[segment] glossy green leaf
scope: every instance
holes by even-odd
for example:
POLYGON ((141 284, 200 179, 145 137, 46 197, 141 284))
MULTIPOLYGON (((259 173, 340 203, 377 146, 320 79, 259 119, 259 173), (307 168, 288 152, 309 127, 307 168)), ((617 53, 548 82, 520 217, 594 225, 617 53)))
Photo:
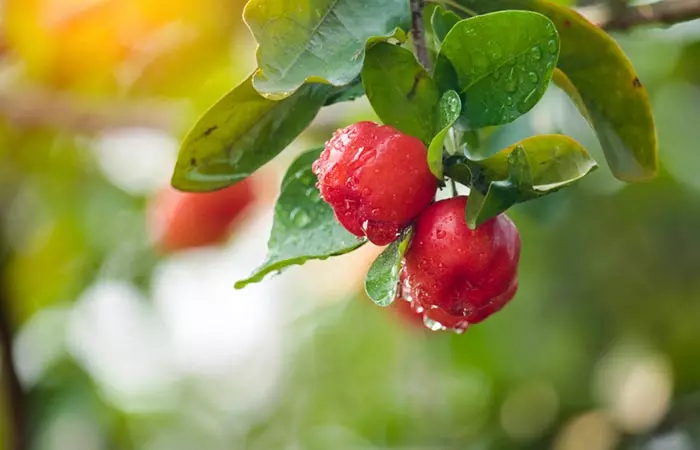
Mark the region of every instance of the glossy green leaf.
POLYGON ((377 258, 370 267, 365 280, 365 289, 368 295, 378 306, 385 307, 390 305, 395 299, 398 291, 399 283, 399 275, 403 257, 411 238, 411 232, 409 228, 401 237, 390 244, 377 258))
MULTIPOLYGON (((542 135, 525 139, 484 160, 466 163, 470 168, 470 175, 472 188, 466 214, 467 224, 474 229, 487 220, 505 211, 516 203, 520 203, 552 193, 581 179, 597 167, 595 162, 581 145, 565 135, 542 135)), ((449 173, 456 172, 455 179, 463 179, 465 174, 458 163, 449 173)))
POLYGON ((416 59, 412 52, 404 48, 386 43, 378 43, 368 50, 362 73, 362 80, 367 97, 376 113, 383 123, 392 126, 405 133, 419 138, 424 142, 429 143, 434 134, 436 106, 441 96, 433 80, 424 68, 416 59))
POLYGON ((332 104, 350 101, 353 101, 365 95, 365 93, 361 78, 359 76, 349 84, 341 87, 338 87, 331 93, 326 101, 324 106, 332 105, 332 104))
POLYGON ((437 49, 438 49, 448 33, 461 19, 457 14, 440 6, 434 8, 431 18, 431 25, 435 47, 437 49))
POLYGON ((605 152, 606 158, 615 176, 621 180, 631 182, 646 180, 655 176, 657 169, 657 140, 654 121, 647 93, 630 62, 616 42, 605 31, 594 25, 572 9, 544 0, 458 0, 457 2, 480 13, 509 9, 536 11, 549 17, 557 27, 562 43, 558 66, 576 88, 588 111, 590 120, 605 152))
POLYGON ((530 110, 543 95, 550 81, 559 54, 559 41, 556 29, 550 20, 541 14, 522 11, 505 11, 475 17, 461 21, 448 33, 441 47, 438 60, 444 60, 436 65, 436 79, 444 80, 456 77, 456 86, 463 99, 463 117, 467 128, 473 129, 508 123, 530 110), (454 70, 454 75, 446 75, 438 72, 449 70, 450 65, 454 70))
POLYGON ((268 244, 268 252, 265 262, 251 274, 249 278, 239 281, 234 285, 238 290, 248 284, 261 281, 268 273, 281 270, 289 266, 301 264, 311 259, 322 259, 350 252, 363 244, 365 240, 357 237, 345 230, 336 219, 330 206, 323 201, 315 185, 316 179, 311 167, 323 149, 316 149, 305 153, 292 163, 284 177, 279 198, 275 207, 273 226, 268 244))
POLYGON ((290 97, 278 102, 266 99, 259 95, 252 86, 250 77, 220 100, 203 115, 188 134, 183 142, 172 179, 172 185, 180 190, 198 192, 217 190, 233 184, 250 175, 286 148, 312 121, 334 88, 328 85, 316 84, 306 85, 290 97))
POLYGON ((436 128, 440 130, 435 136, 429 145, 427 158, 429 167, 431 171, 437 179, 442 180, 443 176, 443 148, 445 140, 449 131, 459 117, 462 108, 461 99, 457 92, 451 90, 444 93, 438 104, 438 124, 436 128))
POLYGON ((255 88, 264 95, 278 98, 286 96, 307 82, 323 82, 338 86, 350 83, 361 71, 365 53, 365 46, 371 38, 387 38, 393 36, 399 26, 407 29, 410 22, 409 2, 405 0, 388 0, 368 2, 364 0, 311 0, 302 2, 283 0, 250 0, 245 9, 244 19, 258 43, 257 58, 259 70, 254 79, 255 88))
POLYGON ((489 179, 505 179, 512 171, 512 165, 509 161, 512 152, 519 148, 523 150, 531 167, 530 183, 534 191, 546 192, 566 186, 580 179, 598 166, 585 149, 577 142, 568 136, 554 134, 552 135, 541 135, 527 138, 478 163, 489 179))

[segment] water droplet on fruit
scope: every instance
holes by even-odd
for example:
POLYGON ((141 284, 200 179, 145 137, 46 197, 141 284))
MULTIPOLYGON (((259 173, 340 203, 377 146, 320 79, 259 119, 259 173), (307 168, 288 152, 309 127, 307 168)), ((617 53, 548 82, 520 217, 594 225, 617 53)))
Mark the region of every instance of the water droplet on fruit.
POLYGON ((536 61, 540 60, 542 57, 542 52, 540 48, 538 47, 533 47, 531 50, 531 54, 532 58, 536 61))
POLYGON ((300 208, 296 208, 290 213, 290 218, 295 226, 302 228, 308 225, 311 221, 311 219, 307 212, 300 208))
POLYGON ((529 72, 528 75, 528 79, 533 83, 537 83, 539 80, 539 76, 534 72, 529 72))
POLYGON ((557 52, 558 48, 557 42, 554 40, 549 40, 547 44, 548 50, 553 54, 557 52))
POLYGON ((436 233, 436 237, 437 239, 441 239, 445 238, 446 234, 447 233, 443 230, 437 230, 436 233))
POLYGON ((433 320, 426 316, 424 316, 424 325, 429 329, 433 331, 442 331, 446 330, 446 327, 442 325, 442 324, 438 322, 433 320))
POLYGON ((463 334, 467 329, 469 325, 470 324, 466 321, 462 321, 457 324, 450 330, 457 334, 463 334))

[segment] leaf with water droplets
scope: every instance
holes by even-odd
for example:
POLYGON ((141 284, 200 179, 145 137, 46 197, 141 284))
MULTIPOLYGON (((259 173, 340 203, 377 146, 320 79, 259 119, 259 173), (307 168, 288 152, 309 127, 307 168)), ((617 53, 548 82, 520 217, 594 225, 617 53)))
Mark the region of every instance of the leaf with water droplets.
MULTIPOLYGON (((562 135, 541 135, 525 139, 484 160, 462 162, 470 167, 472 187, 466 213, 467 223, 471 228, 475 228, 490 218, 502 213, 515 204, 531 200, 554 192, 579 180, 597 168, 597 164, 583 147, 570 137, 562 135)), ((460 167, 459 163, 452 167, 460 167)))
POLYGON ((279 198, 275 207, 273 228, 268 243, 268 254, 264 263, 252 273, 249 278, 239 281, 234 285, 238 290, 248 284, 261 281, 268 273, 281 270, 292 265, 302 264, 310 259, 325 259, 331 256, 347 253, 361 246, 366 241, 353 235, 344 229, 336 219, 331 207, 320 199, 320 194, 315 187, 316 179, 311 167, 323 149, 315 149, 302 154, 292 163, 284 177, 279 198))
POLYGON ((254 78, 255 88, 266 96, 281 98, 291 94, 306 82, 319 82, 342 86, 352 81, 361 71, 365 54, 365 47, 368 42, 404 35, 400 28, 407 30, 410 24, 410 10, 408 0, 386 0, 379 2, 368 2, 364 0, 311 0, 302 2, 285 0, 250 0, 244 11, 244 19, 258 43, 257 60, 259 69, 254 78))
POLYGON ((574 10, 545 0, 456 0, 462 5, 481 13, 511 9, 535 11, 548 16, 557 27, 561 41, 561 50, 558 65, 566 78, 556 77, 554 81, 568 93, 583 116, 588 120, 598 137, 612 172, 620 180, 632 182, 650 179, 656 175, 658 162, 656 130, 648 96, 631 63, 614 39, 574 10))
POLYGON ((339 89, 327 85, 315 84, 305 85, 293 95, 281 101, 274 101, 263 98, 254 90, 250 76, 210 108, 199 120, 188 134, 181 147, 171 184, 180 190, 196 192, 212 191, 232 185, 250 175, 277 155, 309 125, 329 96, 339 89))
POLYGON ((457 92, 450 90, 443 94, 438 105, 438 124, 437 128, 440 130, 430 143, 427 156, 429 168, 438 180, 442 180, 443 176, 443 145, 449 131, 458 119, 462 109, 461 98, 457 92))
POLYGON ((411 236, 410 229, 398 239, 390 244, 377 258, 370 267, 365 280, 365 289, 369 297, 378 305, 382 307, 389 306, 395 299, 397 294, 399 282, 399 274, 401 267, 403 256, 408 246, 411 236))
POLYGON ((433 38, 436 49, 439 49, 441 44, 448 33, 461 19, 457 14, 438 5, 434 10, 430 20, 433 33, 433 38))
POLYGON ((461 123, 467 128, 474 129, 508 123, 530 110, 539 100, 546 90, 558 57, 558 37, 556 28, 550 20, 538 13, 519 11, 505 11, 465 19, 456 24, 444 39, 436 62, 435 76, 441 86, 452 81, 453 87, 462 95, 463 107, 461 123))
POLYGON ((435 83, 423 66, 418 62, 410 50, 386 43, 378 43, 368 50, 362 73, 362 79, 367 97, 376 113, 383 122, 407 134, 420 138, 423 142, 428 143, 434 135, 436 106, 441 96, 435 83))

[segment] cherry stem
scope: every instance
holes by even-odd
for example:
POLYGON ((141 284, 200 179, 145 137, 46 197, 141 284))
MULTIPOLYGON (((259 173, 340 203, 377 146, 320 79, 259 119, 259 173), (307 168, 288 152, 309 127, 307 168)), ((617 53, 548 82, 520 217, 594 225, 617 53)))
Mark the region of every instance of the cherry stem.
POLYGON ((420 62, 429 72, 431 69, 431 63, 426 42, 424 25, 423 20, 423 14, 424 0, 410 0, 412 19, 412 32, 416 57, 420 62))

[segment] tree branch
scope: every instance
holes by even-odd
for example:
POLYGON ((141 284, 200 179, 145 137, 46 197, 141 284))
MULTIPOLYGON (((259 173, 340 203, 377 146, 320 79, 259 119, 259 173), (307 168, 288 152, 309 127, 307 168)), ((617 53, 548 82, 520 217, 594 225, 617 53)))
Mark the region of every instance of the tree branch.
POLYGON ((425 32, 422 13, 424 5, 424 0, 410 0, 412 19, 412 31, 414 44, 416 55, 421 64, 428 70, 431 70, 431 64, 425 37, 425 32))
POLYGON ((9 299, 7 293, 7 288, 4 282, 4 261, 6 257, 0 241, 0 366, 2 370, 0 379, 4 390, 4 395, 7 406, 7 415, 11 430, 8 434, 8 442, 6 448, 14 450, 28 450, 28 436, 25 394, 18 375, 14 361, 13 337, 12 322, 9 311, 9 299))
POLYGON ((608 5, 597 5, 579 8, 578 11, 592 22, 602 28, 609 31, 624 30, 637 26, 652 24, 663 24, 670 25, 700 18, 700 0, 664 0, 652 4, 633 6, 629 6, 625 8, 612 8, 608 5))

